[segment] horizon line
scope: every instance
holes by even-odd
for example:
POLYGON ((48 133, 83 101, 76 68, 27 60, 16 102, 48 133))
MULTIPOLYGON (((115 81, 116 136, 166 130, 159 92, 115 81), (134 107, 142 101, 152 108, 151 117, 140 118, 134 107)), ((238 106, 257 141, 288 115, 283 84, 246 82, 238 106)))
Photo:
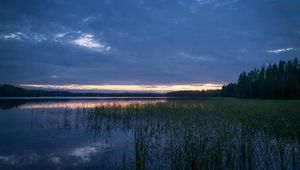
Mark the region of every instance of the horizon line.
POLYGON ((55 90, 66 90, 87 91, 102 91, 131 92, 160 92, 158 93, 177 91, 192 91, 213 90, 219 90, 222 88, 223 84, 206 83, 204 84, 182 84, 164 85, 160 84, 148 85, 114 85, 110 84, 96 85, 92 85, 70 84, 59 85, 43 84, 19 84, 19 86, 26 88, 46 89, 55 90))

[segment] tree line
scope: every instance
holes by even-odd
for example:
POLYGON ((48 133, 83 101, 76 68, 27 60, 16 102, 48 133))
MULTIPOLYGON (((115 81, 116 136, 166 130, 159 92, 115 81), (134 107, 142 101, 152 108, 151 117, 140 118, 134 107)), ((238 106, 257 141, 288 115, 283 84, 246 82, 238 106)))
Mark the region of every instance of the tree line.
POLYGON ((126 92, 114 93, 83 93, 85 92, 80 93, 65 91, 59 91, 37 90, 30 90, 15 86, 7 84, 0 84, 0 97, 39 97, 48 96, 75 97, 176 97, 188 97, 192 98, 197 97, 219 97, 221 94, 221 90, 213 90, 191 91, 176 91, 164 93, 130 93, 126 92))
POLYGON ((221 93, 221 90, 202 90, 200 91, 187 90, 183 91, 175 91, 166 93, 166 97, 186 97, 190 98, 205 97, 220 97, 221 93))
POLYGON ((281 60, 277 63, 266 66, 262 66, 261 69, 254 69, 248 72, 242 72, 239 76, 237 83, 230 83, 222 87, 221 95, 224 97, 254 98, 284 99, 291 99, 300 98, 300 61, 296 58, 294 59, 285 61, 281 60))
POLYGON ((28 90, 21 87, 19 87, 7 84, 0 84, 0 97, 32 97, 49 96, 66 96, 73 95, 73 93, 66 91, 55 91, 37 90, 28 90))

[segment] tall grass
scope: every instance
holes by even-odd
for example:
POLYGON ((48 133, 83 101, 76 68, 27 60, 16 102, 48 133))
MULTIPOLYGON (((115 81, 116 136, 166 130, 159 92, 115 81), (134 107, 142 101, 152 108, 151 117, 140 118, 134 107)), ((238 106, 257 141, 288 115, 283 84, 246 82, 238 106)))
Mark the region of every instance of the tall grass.
POLYGON ((96 136, 102 133, 109 133, 113 131, 121 131, 124 133, 132 134, 133 146, 129 149, 125 151, 121 151, 120 158, 122 158, 117 165, 120 169, 228 169, 300 169, 300 147, 299 143, 300 125, 300 101, 245 100, 228 99, 222 100, 188 101, 173 101, 164 103, 148 104, 133 104, 125 107, 117 104, 104 106, 91 109, 76 109, 74 115, 65 110, 62 118, 55 118, 58 114, 48 114, 49 125, 54 127, 79 128, 85 128, 91 136, 96 136))

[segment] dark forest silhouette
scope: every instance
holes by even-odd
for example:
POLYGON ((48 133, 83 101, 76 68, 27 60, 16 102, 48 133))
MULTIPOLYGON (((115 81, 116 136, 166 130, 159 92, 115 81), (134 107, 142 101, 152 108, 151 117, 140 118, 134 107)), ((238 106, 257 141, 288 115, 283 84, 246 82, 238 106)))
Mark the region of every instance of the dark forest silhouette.
POLYGON ((0 85, 0 97, 49 97, 55 96, 64 97, 159 97, 163 96, 163 94, 155 93, 78 93, 66 91, 58 91, 38 90, 31 90, 25 89, 21 87, 17 87, 12 85, 6 84, 2 84, 4 85, 0 85))
POLYGON ((286 61, 279 61, 278 64, 270 64, 267 66, 262 66, 261 69, 254 69, 248 72, 242 72, 239 76, 237 83, 231 83, 222 87, 222 96, 225 97, 253 98, 283 99, 291 99, 300 98, 300 62, 296 57, 295 59, 286 61))

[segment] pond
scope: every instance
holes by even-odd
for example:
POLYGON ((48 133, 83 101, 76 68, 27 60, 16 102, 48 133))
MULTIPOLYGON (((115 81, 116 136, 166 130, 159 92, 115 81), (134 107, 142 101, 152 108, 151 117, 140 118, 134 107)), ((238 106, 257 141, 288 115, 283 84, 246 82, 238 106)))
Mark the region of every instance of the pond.
POLYGON ((121 169, 283 169, 300 169, 299 136, 299 101, 272 101, 221 99, 179 100, 163 98, 31 98, 0 99, 0 169, 121 169))

